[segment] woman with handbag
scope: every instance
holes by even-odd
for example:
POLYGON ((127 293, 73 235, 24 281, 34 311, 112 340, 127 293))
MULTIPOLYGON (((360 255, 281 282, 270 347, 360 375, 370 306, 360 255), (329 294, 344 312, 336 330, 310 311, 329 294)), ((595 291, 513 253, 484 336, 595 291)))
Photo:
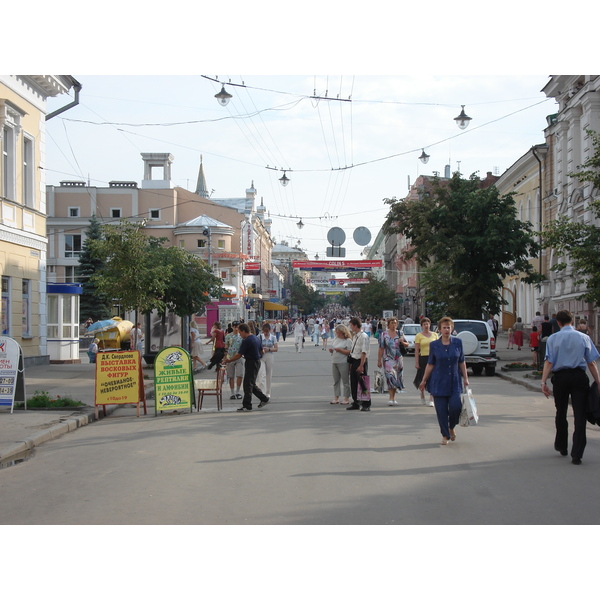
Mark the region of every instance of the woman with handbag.
POLYGON ((384 369, 389 395, 388 406, 398 406, 398 402, 395 399, 396 390, 402 390, 404 387, 402 374, 403 372, 403 356, 407 353, 406 349, 409 344, 402 333, 397 331, 398 319, 393 317, 387 319, 387 330, 382 332, 379 338, 378 367, 384 369))
POLYGON ((358 388, 360 384, 363 391, 369 392, 369 387, 363 380, 363 376, 367 376, 369 346, 370 340, 366 333, 362 332, 362 323, 360 318, 356 317, 352 317, 349 322, 350 328, 353 335, 352 349, 348 357, 348 361, 350 368, 350 383, 353 402, 346 410, 353 410, 370 411, 371 399, 358 401, 358 388))
MULTIPOLYGON (((423 377, 428 361, 430 343, 438 339, 438 335, 430 330, 431 322, 429 318, 423 317, 420 321, 422 329, 415 337, 414 346, 415 344, 415 364, 417 371, 413 384, 418 389, 423 377)), ((421 399, 424 406, 426 403, 424 391, 421 391, 421 399)), ((434 407, 433 398, 431 394, 428 403, 430 407, 434 407)))
POLYGON ((442 446, 456 439, 455 427, 459 422, 462 405, 461 395, 464 389, 469 383, 461 338, 450 335, 454 329, 454 322, 448 317, 443 317, 438 324, 438 331, 442 338, 431 342, 428 363, 423 378, 418 389, 424 390, 429 380, 428 389, 433 396, 436 413, 442 436, 442 446))

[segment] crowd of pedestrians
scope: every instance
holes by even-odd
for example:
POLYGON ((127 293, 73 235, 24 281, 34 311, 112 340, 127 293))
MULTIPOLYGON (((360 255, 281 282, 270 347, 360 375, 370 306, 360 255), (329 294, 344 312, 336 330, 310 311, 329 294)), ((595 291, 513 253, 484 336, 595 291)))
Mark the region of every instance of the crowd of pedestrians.
MULTIPOLYGON (((215 323, 210 333, 213 351, 208 368, 221 365, 225 368, 232 399, 242 399, 241 412, 252 411, 252 396, 258 397, 260 409, 271 400, 271 384, 280 340, 285 341, 288 332, 293 337, 295 352, 301 353, 308 343, 330 353, 333 394, 332 405, 347 405, 345 410, 370 412, 373 381, 369 379, 369 352, 372 341, 376 341, 378 374, 389 395, 389 406, 398 406, 396 394, 405 390, 403 374, 407 343, 396 317, 386 319, 366 318, 344 314, 278 319, 262 323, 260 335, 255 322, 229 324, 225 333, 220 323, 215 323)), ((585 370, 589 369, 596 384, 600 386, 600 377, 595 362, 599 356, 590 338, 586 321, 582 319, 576 328, 572 326, 573 317, 567 310, 543 318, 538 311, 532 323, 529 343, 535 359, 542 341, 547 345, 542 382, 543 394, 550 396, 547 379, 552 377, 556 410, 556 428, 555 449, 563 455, 568 454, 567 423, 567 409, 570 397, 575 419, 575 428, 571 453, 573 464, 580 464, 585 446, 585 404, 590 387, 585 370)), ((461 396, 469 382, 461 338, 454 335, 454 322, 447 316, 437 323, 437 332, 432 331, 432 322, 426 317, 420 317, 421 332, 415 336, 415 366, 417 371, 413 384, 420 392, 423 404, 434 407, 444 445, 457 439, 456 426, 459 422, 462 405, 461 396)), ((519 317, 508 333, 508 346, 520 349, 524 344, 524 323, 519 317)), ((190 336, 191 353, 194 361, 204 367, 198 330, 193 324, 190 336)), ((490 325, 497 336, 497 321, 490 317, 490 325)))

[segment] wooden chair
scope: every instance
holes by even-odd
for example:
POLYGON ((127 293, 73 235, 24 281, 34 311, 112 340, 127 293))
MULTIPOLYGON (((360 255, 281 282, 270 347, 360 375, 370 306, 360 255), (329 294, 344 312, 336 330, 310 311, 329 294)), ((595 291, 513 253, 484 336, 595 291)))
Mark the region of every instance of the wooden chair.
POLYGON ((203 400, 205 395, 215 395, 217 400, 217 407, 219 411, 222 409, 222 391, 226 370, 224 364, 217 370, 215 379, 195 379, 194 384, 195 388, 198 392, 197 407, 197 412, 202 409, 203 400))

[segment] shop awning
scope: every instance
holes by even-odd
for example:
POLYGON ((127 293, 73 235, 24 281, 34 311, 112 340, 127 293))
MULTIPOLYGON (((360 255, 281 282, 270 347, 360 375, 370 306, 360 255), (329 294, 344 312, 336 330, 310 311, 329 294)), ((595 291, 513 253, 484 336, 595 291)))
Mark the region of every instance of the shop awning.
POLYGON ((264 304, 264 309, 269 310, 283 310, 287 311, 288 309, 289 308, 285 305, 280 304, 272 302, 265 301, 264 304))

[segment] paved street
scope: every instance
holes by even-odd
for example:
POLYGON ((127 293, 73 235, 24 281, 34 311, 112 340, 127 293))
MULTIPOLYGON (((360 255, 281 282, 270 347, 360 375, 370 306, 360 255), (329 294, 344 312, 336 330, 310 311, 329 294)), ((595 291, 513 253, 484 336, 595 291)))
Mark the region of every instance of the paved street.
MULTIPOLYGON (((588 444, 582 466, 576 466, 553 450, 554 410, 552 401, 535 392, 497 377, 470 377, 481 417, 478 427, 457 428, 458 440, 443 447, 433 408, 423 407, 411 382, 414 376, 414 358, 405 359, 407 392, 398 396, 401 407, 387 407, 387 395, 374 395, 373 409, 369 414, 331 405, 330 355, 308 343, 303 353, 297 354, 289 337, 277 355, 271 403, 264 409, 238 415, 226 392, 223 413, 217 413, 210 398, 203 413, 154 415, 153 410, 137 419, 134 408, 121 407, 108 417, 41 445, 29 460, 0 471, 1 524, 579 524, 598 523, 599 490, 595 479, 600 465, 600 428, 588 426, 588 444)), ((371 342, 370 373, 376 365, 376 344, 371 342)))

